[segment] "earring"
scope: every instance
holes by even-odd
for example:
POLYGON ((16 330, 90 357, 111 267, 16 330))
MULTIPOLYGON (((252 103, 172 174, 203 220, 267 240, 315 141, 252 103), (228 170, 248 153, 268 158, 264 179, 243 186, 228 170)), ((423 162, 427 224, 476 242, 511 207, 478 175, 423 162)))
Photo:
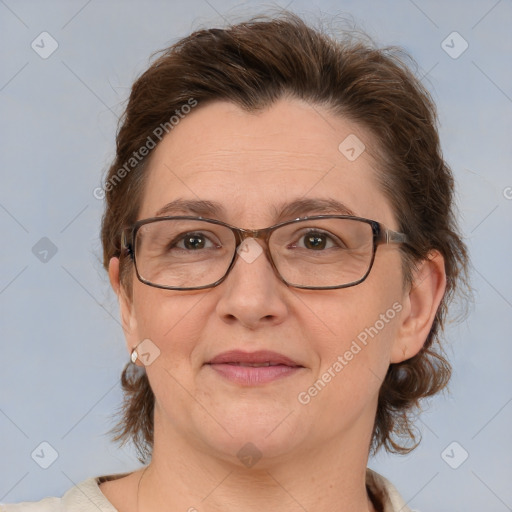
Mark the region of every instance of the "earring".
POLYGON ((152 364, 156 358, 158 358, 160 354, 160 350, 149 338, 144 339, 133 348, 130 354, 131 363, 141 367, 148 366, 152 364))

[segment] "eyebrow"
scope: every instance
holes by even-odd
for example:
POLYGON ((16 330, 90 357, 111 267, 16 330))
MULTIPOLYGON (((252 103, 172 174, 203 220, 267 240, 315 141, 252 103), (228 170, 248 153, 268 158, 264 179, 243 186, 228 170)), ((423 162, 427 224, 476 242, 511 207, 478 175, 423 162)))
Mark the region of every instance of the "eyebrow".
MULTIPOLYGON (((331 198, 300 198, 271 208, 277 223, 282 221, 314 214, 334 214, 356 216, 354 212, 347 206, 339 201, 331 198)), ((191 214, 203 217, 220 219, 226 216, 226 211, 222 204, 214 201, 200 200, 189 200, 179 198, 168 203, 157 211, 155 216, 187 215, 191 214)))
POLYGON ((155 217, 182 214, 192 214, 204 217, 212 216, 217 218, 222 217, 225 213, 224 207, 219 203, 211 201, 201 200, 188 200, 179 198, 168 203, 157 211, 155 217))

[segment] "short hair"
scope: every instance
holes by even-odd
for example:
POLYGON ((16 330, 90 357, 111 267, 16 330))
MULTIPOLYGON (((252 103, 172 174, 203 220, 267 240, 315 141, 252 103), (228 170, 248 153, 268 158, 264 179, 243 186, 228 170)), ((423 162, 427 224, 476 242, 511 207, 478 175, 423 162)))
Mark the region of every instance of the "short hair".
MULTIPOLYGON (((405 361, 390 365, 380 390, 371 446, 374 453, 382 446, 389 452, 408 453, 419 443, 412 419, 422 399, 433 395, 446 387, 452 372, 440 342, 448 305, 457 291, 467 290, 468 255, 454 215, 454 178, 442 156, 437 128, 436 109, 429 93, 405 62, 413 60, 398 48, 378 48, 366 39, 348 33, 336 38, 308 25, 296 15, 285 12, 271 17, 260 16, 222 29, 215 28, 196 31, 161 52, 146 71, 135 81, 117 135, 117 153, 105 180, 105 208, 101 231, 105 269, 113 256, 120 257, 120 280, 130 296, 133 263, 121 250, 121 230, 137 220, 146 176, 147 156, 139 162, 134 156, 155 137, 155 128, 169 124, 171 117, 192 99, 200 106, 219 100, 227 100, 248 112, 258 112, 285 97, 296 98, 320 106, 365 128, 377 144, 373 149, 380 169, 376 174, 379 185, 391 205, 400 230, 408 235, 409 241, 400 248, 405 286, 411 284, 415 265, 428 258, 432 250, 438 250, 444 258, 447 281, 445 293, 425 342, 418 354, 405 361), (116 180, 123 168, 122 179, 116 180)), ((112 431, 117 441, 133 441, 142 463, 151 456, 153 446, 154 396, 144 370, 128 363, 122 374, 122 386, 125 394, 120 421, 112 431)))

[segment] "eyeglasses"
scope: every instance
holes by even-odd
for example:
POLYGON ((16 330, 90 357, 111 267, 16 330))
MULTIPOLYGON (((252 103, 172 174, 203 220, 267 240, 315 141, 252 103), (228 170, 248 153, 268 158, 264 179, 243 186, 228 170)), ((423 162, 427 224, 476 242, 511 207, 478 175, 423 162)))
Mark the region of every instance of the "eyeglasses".
POLYGON ((264 252, 277 276, 288 286, 305 289, 337 289, 357 285, 366 279, 373 265, 377 246, 382 244, 407 242, 407 235, 386 228, 378 222, 360 217, 337 215, 319 215, 286 221, 264 229, 248 230, 234 227, 218 220, 188 216, 157 217, 141 220, 123 231, 122 245, 133 260, 137 277, 141 282, 154 287, 173 290, 194 290, 214 287, 222 283, 233 267, 238 255, 242 256, 244 242, 248 239, 260 239, 264 241, 264 248, 254 241, 253 254, 264 252))

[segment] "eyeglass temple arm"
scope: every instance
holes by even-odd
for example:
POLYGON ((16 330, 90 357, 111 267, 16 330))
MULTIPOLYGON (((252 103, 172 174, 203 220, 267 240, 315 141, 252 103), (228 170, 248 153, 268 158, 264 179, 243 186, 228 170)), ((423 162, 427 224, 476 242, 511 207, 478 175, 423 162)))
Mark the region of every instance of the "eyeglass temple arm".
POLYGON ((380 228, 379 235, 377 241, 384 244, 404 244, 409 240, 406 234, 386 228, 381 225, 380 228))
POLYGON ((121 247, 120 245, 121 253, 123 254, 131 256, 133 255, 132 241, 130 240, 131 236, 130 235, 129 237, 130 233, 128 228, 122 231, 121 236, 121 247))
POLYGON ((380 233, 380 240, 384 243, 407 243, 408 239, 407 235, 387 228, 383 228, 380 233))

